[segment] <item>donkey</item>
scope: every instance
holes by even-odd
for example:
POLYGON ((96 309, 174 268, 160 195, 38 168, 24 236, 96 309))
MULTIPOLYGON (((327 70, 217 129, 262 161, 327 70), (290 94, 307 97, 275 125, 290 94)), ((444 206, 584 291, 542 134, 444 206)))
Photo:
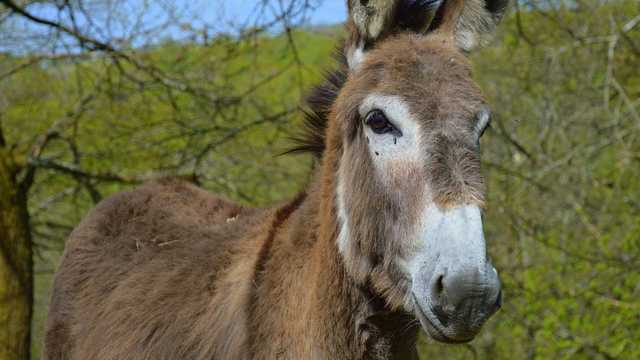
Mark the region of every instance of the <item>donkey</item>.
MULTIPOLYGON (((454 343, 470 341, 501 304, 501 287, 497 273, 487 258, 482 228, 483 182, 480 172, 479 139, 489 122, 489 112, 479 89, 472 80, 470 64, 459 48, 457 28, 465 6, 462 0, 449 0, 435 10, 434 25, 425 36, 420 29, 395 26, 403 21, 402 12, 394 11, 393 29, 377 41, 373 35, 366 47, 346 41, 344 66, 315 91, 310 99, 309 134, 297 150, 315 152, 318 162, 311 184, 294 199, 272 208, 258 209, 237 205, 189 184, 167 179, 111 196, 96 207, 71 234, 55 280, 46 333, 44 359, 74 359, 417 359, 415 345, 420 326, 435 340, 454 343)), ((352 39, 363 38, 370 25, 359 26, 352 15, 352 39)))

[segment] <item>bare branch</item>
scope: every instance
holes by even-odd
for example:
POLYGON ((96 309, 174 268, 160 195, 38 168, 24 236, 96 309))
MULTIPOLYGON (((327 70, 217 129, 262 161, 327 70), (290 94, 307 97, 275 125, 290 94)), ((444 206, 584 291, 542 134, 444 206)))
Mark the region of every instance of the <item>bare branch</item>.
POLYGON ((55 22, 35 16, 19 6, 13 1, 9 0, 0 0, 0 4, 3 4, 16 13, 36 23, 52 27, 72 36, 77 39, 82 43, 86 43, 92 45, 94 50, 100 50, 114 53, 118 51, 109 44, 87 37, 79 32, 68 27, 60 23, 55 22))
POLYGON ((93 100, 94 96, 93 94, 89 94, 79 101, 75 109, 67 114, 67 116, 58 120, 51 126, 49 130, 37 138, 31 149, 26 166, 25 173, 19 185, 23 192, 27 193, 30 188, 33 184, 35 176, 36 167, 32 166, 34 162, 31 160, 40 158, 46 147, 52 140, 59 137, 62 130, 81 117, 86 110, 87 105, 93 100))
POLYGON ((139 184, 154 178, 153 177, 135 176, 124 176, 109 172, 97 173, 92 173, 79 168, 73 165, 54 161, 50 159, 40 157, 38 158, 31 158, 29 161, 30 166, 34 168, 54 170, 71 176, 76 179, 81 180, 90 179, 105 182, 112 182, 126 184, 139 184))

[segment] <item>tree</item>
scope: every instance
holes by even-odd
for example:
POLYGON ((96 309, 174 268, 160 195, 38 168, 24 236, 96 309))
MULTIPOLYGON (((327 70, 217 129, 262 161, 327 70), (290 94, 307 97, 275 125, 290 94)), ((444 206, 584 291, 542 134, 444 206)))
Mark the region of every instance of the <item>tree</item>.
POLYGON ((26 193, 30 185, 28 177, 20 181, 20 174, 24 171, 22 166, 7 147, 2 130, 2 123, 0 117, 0 324, 0 358, 7 359, 28 359, 30 352, 30 333, 31 315, 33 300, 33 289, 32 246, 26 193))

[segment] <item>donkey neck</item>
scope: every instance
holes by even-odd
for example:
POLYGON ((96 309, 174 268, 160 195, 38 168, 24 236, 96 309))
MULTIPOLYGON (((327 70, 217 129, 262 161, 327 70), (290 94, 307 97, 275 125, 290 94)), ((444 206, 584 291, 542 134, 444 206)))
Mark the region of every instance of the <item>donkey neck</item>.
POLYGON ((250 348, 254 358, 270 358, 274 357, 297 358, 400 359, 410 359, 414 357, 417 326, 405 313, 389 311, 384 302, 367 284, 360 284, 348 275, 338 250, 336 240, 338 229, 334 200, 334 180, 337 164, 334 156, 328 155, 316 172, 314 179, 306 194, 279 208, 274 215, 271 230, 258 256, 253 291, 249 313, 249 323, 254 325, 249 331, 250 348))

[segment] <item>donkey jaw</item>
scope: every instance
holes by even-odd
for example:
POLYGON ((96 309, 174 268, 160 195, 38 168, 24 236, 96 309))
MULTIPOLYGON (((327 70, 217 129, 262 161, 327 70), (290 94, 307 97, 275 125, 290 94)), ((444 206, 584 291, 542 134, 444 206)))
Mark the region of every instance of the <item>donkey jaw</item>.
POLYGON ((422 306, 414 293, 411 293, 411 300, 413 307, 413 314, 418 319, 424 330, 430 337, 437 341, 445 343, 464 343, 472 341, 480 331, 482 326, 486 320, 498 310, 499 306, 493 306, 489 312, 470 310, 464 310, 466 318, 460 317, 454 320, 455 323, 444 324, 436 313, 431 305, 422 306))
POLYGON ((451 338, 446 335, 444 326, 438 321, 436 317, 431 311, 422 309, 418 303, 416 297, 412 293, 412 299, 414 306, 414 314, 417 318, 425 331, 430 337, 437 341, 445 343, 463 343, 471 341, 476 336, 472 336, 466 339, 459 339, 451 338))

